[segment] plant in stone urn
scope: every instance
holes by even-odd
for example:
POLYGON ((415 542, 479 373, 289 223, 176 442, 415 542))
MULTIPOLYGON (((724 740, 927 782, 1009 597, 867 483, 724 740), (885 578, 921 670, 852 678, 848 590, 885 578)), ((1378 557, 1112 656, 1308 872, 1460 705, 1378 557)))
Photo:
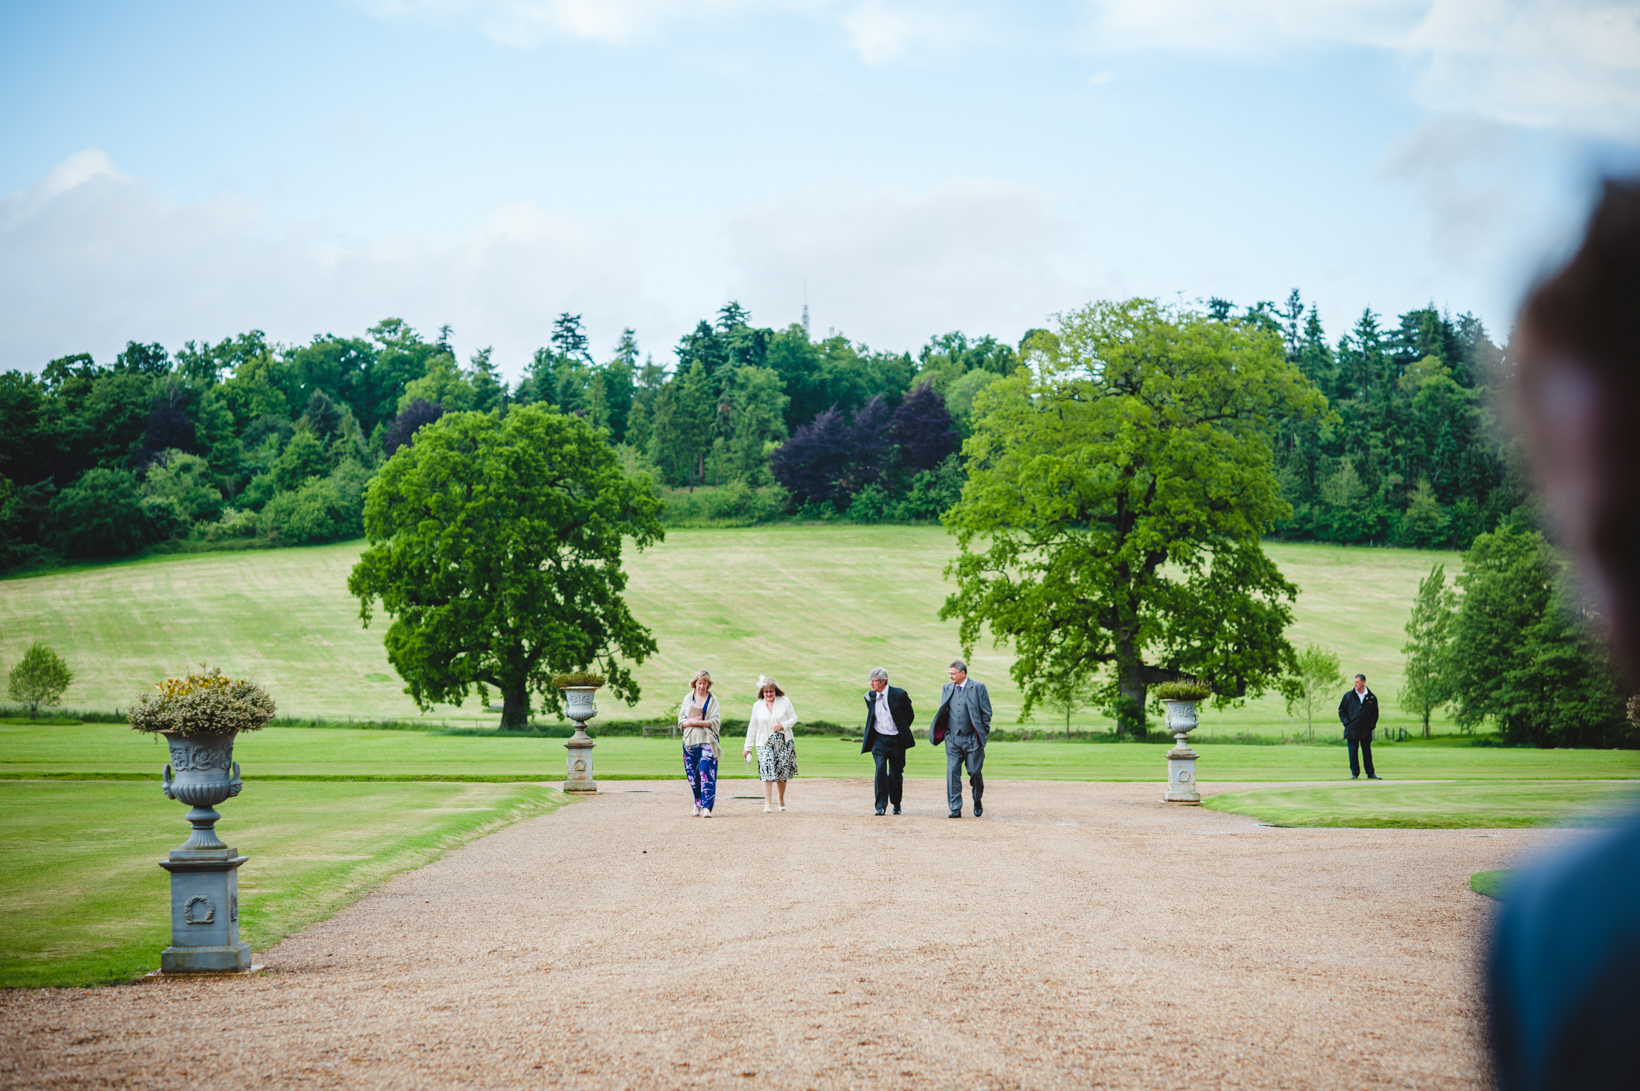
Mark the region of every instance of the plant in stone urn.
POLYGON ((596 743, 585 733, 586 722, 597 715, 594 696, 597 689, 604 685, 606 679, 604 675, 584 670, 555 674, 552 680, 554 686, 565 692, 565 713, 575 724, 575 734, 564 744, 569 753, 567 757, 567 775, 563 791, 574 793, 595 793, 597 789, 593 773, 592 750, 596 743))
POLYGON ((1166 730, 1174 735, 1178 748, 1186 747, 1188 733, 1200 725, 1195 706, 1213 693, 1208 685, 1194 679, 1187 679, 1159 684, 1152 689, 1152 695, 1161 700, 1166 707, 1166 730))
POLYGON ((213 828, 220 816, 214 805, 238 794, 242 787, 238 763, 231 758, 236 734, 264 728, 277 710, 274 701, 262 687, 251 681, 226 677, 219 668, 204 665, 181 679, 169 678, 155 686, 156 692, 139 695, 127 717, 132 729, 165 736, 173 758, 164 770, 163 794, 192 808, 187 816, 194 830, 182 849, 224 849, 213 828))
POLYGON ((1159 684, 1150 691, 1166 705, 1166 729, 1175 735, 1175 747, 1168 752, 1169 775, 1168 788, 1163 797, 1164 802, 1198 804, 1202 801, 1196 786, 1195 763, 1198 755, 1188 747, 1187 735, 1199 725, 1195 705, 1212 694, 1211 687, 1193 678, 1159 684))
POLYGON ((171 944, 161 954, 162 973, 230 973, 252 969, 249 945, 239 939, 238 870, 248 859, 218 839, 214 827, 220 816, 214 805, 239 793, 243 784, 231 753, 237 733, 264 728, 276 711, 272 698, 254 682, 226 677, 219 668, 202 665, 198 671, 156 685, 157 693, 140 695, 128 714, 129 725, 136 730, 166 736, 173 760, 164 769, 164 795, 189 805, 190 838, 158 865, 171 873, 171 944))

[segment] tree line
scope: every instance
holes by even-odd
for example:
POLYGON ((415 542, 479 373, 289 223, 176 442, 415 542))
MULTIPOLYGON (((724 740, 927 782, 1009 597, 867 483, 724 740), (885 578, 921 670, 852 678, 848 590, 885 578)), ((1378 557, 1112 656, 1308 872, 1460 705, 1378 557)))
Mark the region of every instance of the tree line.
MULTIPOLYGON (((384 459, 445 413, 544 403, 604 429, 629 473, 645 471, 669 490, 674 509, 742 523, 785 516, 870 522, 937 520, 958 500, 967 477, 958 450, 976 428, 976 395, 1018 369, 1034 330, 1017 345, 955 331, 932 337, 916 353, 875 350, 840 335, 814 339, 801 324, 762 328, 733 301, 679 339, 665 365, 642 353, 630 328, 600 362, 577 315, 561 314, 516 383, 503 382, 487 348, 458 363, 447 327, 427 339, 399 319, 386 319, 357 337, 317 336, 304 346, 274 345, 259 331, 177 349, 132 342, 108 365, 82 353, 49 361, 37 375, 13 369, 0 377, 0 567, 51 558, 117 557, 161 541, 201 548, 330 541, 361 535, 364 489, 384 459)), ((1488 396, 1507 373, 1507 358, 1472 315, 1452 319, 1429 308, 1406 313, 1391 327, 1366 311, 1349 333, 1329 344, 1316 312, 1294 292, 1284 306, 1209 301, 1206 319, 1264 329, 1279 336, 1286 357, 1322 392, 1327 407, 1310 417, 1273 417, 1281 496, 1293 509, 1269 528, 1278 537, 1461 548, 1521 509, 1526 497, 1511 449, 1492 430, 1488 396)))
POLYGON ((49 361, 38 374, 13 369, 0 377, 0 568, 49 559, 123 556, 155 543, 181 541, 200 548, 316 543, 360 536, 365 488, 382 463, 426 425, 453 411, 495 412, 535 403, 555 407, 603 430, 629 473, 648 471, 659 484, 682 490, 728 485, 713 514, 743 521, 786 513, 884 518, 937 518, 962 488, 955 457, 974 391, 1018 365, 1011 346, 954 332, 933 338, 919 354, 877 352, 839 335, 815 341, 800 324, 781 330, 753 327, 745 310, 733 302, 679 340, 668 368, 640 355, 634 331, 625 329, 607 359, 596 360, 579 316, 562 313, 516 383, 503 382, 486 347, 459 364, 446 327, 430 340, 399 319, 385 319, 359 337, 317 336, 304 346, 277 345, 258 330, 169 352, 163 345, 132 342, 108 365, 82 353, 49 361))

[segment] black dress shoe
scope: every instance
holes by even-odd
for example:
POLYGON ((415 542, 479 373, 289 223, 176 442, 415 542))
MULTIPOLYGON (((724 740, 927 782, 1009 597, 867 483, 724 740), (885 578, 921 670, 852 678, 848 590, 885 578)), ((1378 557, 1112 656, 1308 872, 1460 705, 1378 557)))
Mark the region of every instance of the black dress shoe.
POLYGON ((1367 778, 1373 780, 1378 780, 1383 779, 1375 775, 1369 774, 1367 778))
POLYGON ((878 809, 874 811, 876 816, 884 816, 886 812, 882 809, 878 809))
POLYGON ((895 815, 901 815, 902 812, 900 806, 895 806, 892 813, 895 815))
POLYGON ((948 815, 948 818, 956 819, 960 819, 962 816, 960 812, 953 812, 948 815))
POLYGON ((976 818, 982 816, 983 812, 982 804, 977 800, 976 800, 973 807, 973 813, 976 818))

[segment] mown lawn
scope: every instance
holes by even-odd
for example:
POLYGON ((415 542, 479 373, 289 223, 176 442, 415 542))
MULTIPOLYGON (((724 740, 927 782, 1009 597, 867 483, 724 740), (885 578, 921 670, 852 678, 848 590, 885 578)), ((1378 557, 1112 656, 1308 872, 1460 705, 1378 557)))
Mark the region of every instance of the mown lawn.
MULTIPOLYGON (((519 818, 546 812, 563 800, 559 792, 523 781, 558 782, 565 772, 562 740, 451 736, 352 729, 273 728, 241 737, 235 751, 247 779, 246 792, 223 806, 222 835, 253 857, 242 874, 245 937, 255 950, 339 909, 396 871, 419 866, 448 848, 519 818)), ((153 968, 167 940, 166 875, 155 863, 185 837, 184 807, 161 797, 158 783, 167 748, 120 725, 90 724, 52 726, 0 725, 0 987, 122 981, 153 968)), ((1443 741, 1381 746, 1378 766, 1388 778, 1445 780, 1441 784, 1347 783, 1324 787, 1299 785, 1217 795, 1208 805, 1293 825, 1531 825, 1563 818, 1594 822, 1632 800, 1640 759, 1634 752, 1513 750, 1468 747, 1443 741)), ((1165 744, 992 743, 985 768, 991 778, 1149 780, 1160 790, 1165 777, 1165 744)), ((1198 770, 1209 794, 1216 784, 1330 780, 1346 775, 1340 746, 1202 745, 1198 770)), ((618 737, 599 740, 596 766, 604 777, 679 778, 678 741, 618 737)), ((825 736, 798 737, 802 776, 868 776, 872 765, 856 743, 825 736)), ((911 752, 912 793, 942 793, 943 751, 923 743, 911 752)), ((730 737, 725 774, 748 777, 730 737)))
MULTIPOLYGON (((635 710, 603 701, 605 717, 668 716, 699 666, 713 671, 730 720, 743 715, 760 672, 778 676, 802 717, 848 723, 864 719, 860 698, 869 667, 884 665, 927 717, 958 646, 955 624, 938 621, 938 609, 953 587, 941 574, 954 552, 953 540, 938 527, 780 526, 734 529, 673 529, 661 546, 627 556, 631 607, 656 636, 660 652, 635 672, 645 695, 635 710)), ((11 652, 41 638, 65 655, 78 674, 65 708, 122 709, 156 680, 205 660, 267 684, 286 715, 371 720, 419 718, 382 651, 383 618, 364 630, 344 584, 362 543, 221 554, 161 556, 0 581, 0 629, 11 652)), ((1392 699, 1400 681, 1402 630, 1419 579, 1439 560, 1456 570, 1455 554, 1267 542, 1268 554, 1301 589, 1288 637, 1297 645, 1317 641, 1340 652, 1346 672, 1363 671, 1382 698, 1386 726, 1415 726, 1392 699)), ((1273 697, 1237 709, 1205 711, 1203 738, 1249 732, 1291 735, 1299 726, 1273 697)), ((1021 701, 1008 675, 1012 654, 984 642, 971 655, 973 674, 988 684, 1001 725, 1016 723, 1021 701)), ((469 722, 486 720, 474 700, 460 709, 440 707, 428 719, 469 722)), ((1072 715, 1073 728, 1108 730, 1110 721, 1087 709, 1072 715)), ((1331 709, 1323 709, 1318 734, 1338 733, 1331 709)), ((1063 726, 1063 719, 1044 711, 1035 727, 1063 726)))
POLYGON ((1363 781, 1333 786, 1282 787, 1216 794, 1204 805, 1218 811, 1248 815, 1276 825, 1309 827, 1406 828, 1505 828, 1550 825, 1606 825, 1634 811, 1640 803, 1640 783, 1581 780, 1407 784, 1363 781))
MULTIPOLYGON (((248 782, 268 777, 561 779, 566 768, 563 739, 478 737, 342 728, 270 728, 239 737, 234 753, 248 782)), ((1572 780, 1640 777, 1640 752, 1473 747, 1451 737, 1434 740, 1381 745, 1374 749, 1379 772, 1389 780, 1572 780)), ((116 776, 158 780, 170 753, 162 742, 113 723, 57 727, 0 725, 0 778, 116 776)), ((1165 781, 1167 743, 993 742, 987 754, 985 774, 1001 779, 1165 781)), ((1332 780, 1347 777, 1347 753, 1342 746, 1216 744, 1202 738, 1196 742, 1201 783, 1332 780)), ((680 745, 676 739, 614 737, 597 739, 594 770, 604 777, 681 777, 680 745)), ((800 774, 808 776, 866 776, 872 771, 871 758, 859 754, 860 744, 832 736, 803 736, 800 725, 797 738, 800 774)), ((944 752, 924 740, 909 753, 908 774, 919 777, 944 777, 944 752)), ((751 776, 739 759, 744 737, 726 733, 723 776, 751 776)))
MULTIPOLYGON (((88 985, 129 980, 158 967, 160 953, 169 942, 169 875, 156 864, 187 837, 186 807, 163 798, 156 784, 105 782, 13 782, 0 783, 0 986, 88 985)), ((257 784, 219 808, 224 816, 217 828, 225 841, 251 856, 240 872, 242 937, 257 952, 306 925, 331 915, 399 871, 424 865, 449 849, 519 819, 549 812, 566 799, 556 790, 521 784, 333 784, 278 782, 257 784)))

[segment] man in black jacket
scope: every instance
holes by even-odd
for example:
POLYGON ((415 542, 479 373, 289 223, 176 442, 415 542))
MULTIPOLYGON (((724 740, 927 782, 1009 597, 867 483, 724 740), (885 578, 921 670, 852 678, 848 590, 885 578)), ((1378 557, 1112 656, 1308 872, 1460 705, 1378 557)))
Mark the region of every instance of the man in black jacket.
POLYGON ((1353 780, 1359 777, 1363 760, 1368 779, 1379 779, 1375 773, 1371 751, 1371 743, 1379 712, 1376 696, 1367 688, 1365 675, 1357 673, 1355 677, 1354 687, 1344 695, 1339 708, 1339 716, 1344 728, 1344 736, 1348 744, 1350 766, 1353 780), (1358 761, 1358 747, 1361 755, 1358 761))
POLYGON ((864 696, 867 708, 867 716, 862 743, 862 753, 872 753, 875 763, 875 814, 882 816, 891 802, 895 816, 901 814, 905 752, 916 744, 910 730, 915 719, 912 705, 906 690, 889 686, 887 670, 879 667, 872 670, 869 677, 870 690, 864 696))

